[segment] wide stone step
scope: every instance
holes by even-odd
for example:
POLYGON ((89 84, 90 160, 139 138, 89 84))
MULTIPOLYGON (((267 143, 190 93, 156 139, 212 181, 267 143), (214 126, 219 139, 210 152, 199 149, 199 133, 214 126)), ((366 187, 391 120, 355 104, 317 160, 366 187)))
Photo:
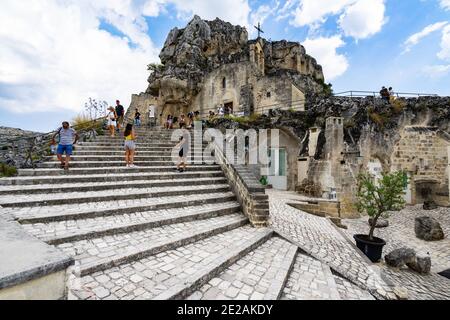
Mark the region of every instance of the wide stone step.
POLYGON ((152 211, 146 211, 116 216, 100 217, 91 219, 73 220, 33 224, 22 224, 23 228, 36 237, 48 243, 54 245, 105 236, 144 230, 159 227, 166 225, 194 221, 216 217, 239 212, 240 206, 238 202, 234 201, 227 202, 186 207, 181 210, 177 208, 152 211))
POLYGON ((302 253, 298 253, 291 273, 285 287, 284 286, 282 297, 283 300, 340 300, 339 292, 332 273, 329 267, 320 261, 302 253))
POLYGON ((176 186, 191 186, 207 184, 223 184, 227 183, 227 179, 224 177, 209 177, 207 178, 199 178, 191 179, 187 178, 183 179, 174 179, 147 181, 136 181, 110 182, 107 184, 103 182, 81 183, 46 184, 36 185, 8 186, 0 186, 0 196, 9 195, 51 193, 82 192, 108 190, 116 189, 137 188, 163 187, 176 186))
POLYGON ((165 299, 186 297, 203 285, 217 274, 266 241, 271 237, 272 231, 264 228, 256 229, 248 225, 207 238, 175 249, 162 252, 139 260, 132 263, 128 263, 86 276, 81 279, 79 287, 71 290, 81 299, 136 299, 140 300, 149 299, 165 299))
MULTIPOLYGON (((124 149, 123 145, 111 147, 105 146, 98 146, 94 144, 90 145, 83 145, 77 146, 75 150, 74 149, 74 153, 79 152, 85 152, 92 151, 96 152, 111 151, 123 151, 124 149)), ((162 152, 167 151, 171 151, 175 145, 171 145, 173 146, 161 147, 155 147, 141 146, 139 147, 139 151, 156 151, 154 152, 160 151, 162 152)))
MULTIPOLYGON (((113 161, 120 161, 125 162, 125 156, 124 158, 125 153, 121 154, 113 155, 75 155, 71 156, 71 160, 76 161, 106 161, 104 160, 113 161)), ((173 158, 170 154, 163 156, 165 155, 147 155, 135 154, 134 160, 138 162, 145 161, 165 161, 170 163, 173 165, 179 161, 179 157, 177 152, 173 158)), ((199 157, 189 156, 188 154, 187 159, 191 161, 198 161, 204 163, 207 161, 211 162, 215 160, 214 157, 203 157, 200 155, 199 157)), ((46 160, 52 160, 56 161, 56 158, 51 158, 46 160)))
MULTIPOLYGON (((19 176, 59 176, 63 175, 68 177, 74 175, 84 175, 106 174, 104 175, 123 173, 146 173, 163 172, 172 171, 176 168, 175 164, 173 167, 167 166, 139 167, 130 168, 128 167, 107 167, 85 168, 71 168, 70 170, 66 171, 62 169, 50 169, 43 168, 33 169, 19 169, 19 176)), ((188 170, 192 172, 199 171, 216 171, 221 168, 217 165, 204 165, 202 166, 196 166, 188 167, 187 171, 188 170)))
MULTIPOLYGON (((124 147, 124 142, 123 140, 113 141, 108 142, 104 141, 81 142, 74 146, 76 151, 77 147, 82 147, 86 146, 90 147, 92 146, 107 147, 124 147)), ((172 147, 176 146, 178 142, 176 141, 172 142, 170 141, 166 141, 160 140, 157 142, 143 142, 137 141, 136 144, 136 148, 147 147, 151 148, 156 147, 172 147)), ((201 145, 205 148, 208 144, 207 142, 203 142, 201 145)), ((191 142, 191 147, 193 147, 197 145, 193 143, 195 142, 191 142)))
MULTIPOLYGON (((70 162, 70 168, 83 168, 106 167, 126 167, 126 164, 124 160, 118 161, 83 161, 78 160, 70 162)), ((174 165, 173 162, 165 160, 166 161, 143 161, 135 160, 134 164, 139 167, 169 167, 173 168, 174 165)), ((39 164, 39 168, 55 168, 60 169, 60 162, 55 160, 51 161, 45 162, 39 164)), ((204 163, 200 164, 196 164, 193 162, 187 165, 190 167, 202 166, 206 164, 204 163)))
POLYGON ((6 195, 0 196, 0 206, 5 208, 14 207, 31 207, 86 203, 91 202, 130 200, 152 198, 157 198, 181 195, 187 196, 194 194, 201 194, 215 192, 219 193, 224 192, 228 192, 231 187, 227 184, 207 184, 205 185, 158 187, 148 188, 136 188, 118 189, 98 191, 43 194, 21 195, 6 195))
POLYGON ((136 213, 138 212, 187 207, 213 203, 217 203, 231 201, 235 201, 235 195, 231 192, 222 192, 220 193, 209 193, 185 196, 175 196, 156 198, 147 198, 130 200, 110 201, 103 201, 70 205, 71 204, 37 207, 13 208, 3 208, 2 211, 10 214, 23 224, 38 223, 46 223, 56 221, 75 220, 117 215, 136 213))
POLYGON ((79 241, 58 245, 58 247, 68 254, 74 257, 76 261, 80 264, 80 269, 76 272, 82 276, 114 267, 129 262, 170 250, 228 231, 238 228, 248 223, 248 221, 242 214, 231 214, 225 216, 202 220, 168 225, 143 231, 138 231, 125 234, 119 234, 92 239, 79 241))
POLYGON ((188 178, 223 177, 223 172, 219 170, 197 171, 191 170, 181 173, 177 171, 173 170, 165 172, 145 172, 137 173, 126 170, 128 171, 125 173, 93 174, 88 174, 78 175, 74 174, 70 175, 34 176, 25 176, 10 178, 0 178, 0 185, 6 186, 17 185, 28 185, 51 184, 81 183, 100 182, 139 181, 170 180, 188 178))
MULTIPOLYGON (((78 150, 73 152, 73 156, 96 155, 108 156, 111 155, 118 155, 122 156, 125 154, 125 150, 123 148, 119 150, 78 150)), ((178 153, 179 149, 173 149, 162 150, 164 151, 158 150, 152 150, 148 151, 146 150, 136 149, 135 156, 171 156, 172 152, 176 152, 178 153)), ((188 153, 194 154, 195 151, 199 152, 200 157, 203 153, 203 149, 199 148, 200 149, 190 149, 188 153)))
POLYGON ((227 299, 244 300, 276 300, 280 298, 282 294, 284 286, 294 263, 296 254, 298 247, 287 241, 278 237, 272 237, 272 238, 230 266, 225 270, 196 291, 188 298, 195 300, 199 299, 204 300, 223 300, 227 299))

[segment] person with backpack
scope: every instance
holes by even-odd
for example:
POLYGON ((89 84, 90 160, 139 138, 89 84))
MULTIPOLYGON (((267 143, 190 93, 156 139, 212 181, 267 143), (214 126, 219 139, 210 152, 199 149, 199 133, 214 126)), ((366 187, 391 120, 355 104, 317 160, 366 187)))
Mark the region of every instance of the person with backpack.
POLYGON ((115 135, 115 127, 116 123, 117 115, 114 108, 112 106, 108 108, 109 112, 106 117, 107 121, 107 126, 109 130, 110 134, 110 137, 114 137, 115 135))
POLYGON ((52 141, 55 141, 56 136, 59 135, 59 141, 57 149, 57 157, 61 164, 61 168, 68 170, 69 166, 70 158, 73 152, 73 145, 77 143, 79 136, 77 132, 72 128, 70 128, 69 122, 65 121, 62 123, 62 127, 60 127, 52 137, 52 141), (64 154, 67 156, 63 159, 64 154))
POLYGON ((124 133, 125 145, 124 143, 125 150, 125 154, 126 166, 132 168, 136 167, 134 164, 134 158, 136 147, 135 141, 136 137, 132 124, 127 124, 124 133))
POLYGON ((121 105, 119 100, 116 100, 116 106, 115 110, 117 117, 116 121, 117 125, 117 129, 115 130, 119 131, 124 119, 124 107, 121 105))

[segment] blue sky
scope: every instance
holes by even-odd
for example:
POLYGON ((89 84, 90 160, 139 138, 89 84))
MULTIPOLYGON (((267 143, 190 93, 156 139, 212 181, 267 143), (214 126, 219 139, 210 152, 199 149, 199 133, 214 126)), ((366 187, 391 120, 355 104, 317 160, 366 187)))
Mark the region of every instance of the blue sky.
POLYGON ((216 17, 248 28, 250 38, 257 37, 253 26, 260 20, 266 39, 298 41, 323 65, 326 79, 333 84, 335 92, 354 90, 378 91, 382 85, 393 86, 395 91, 431 93, 450 96, 450 0, 243 0, 191 0, 98 0, 94 2, 86 0, 34 0, 26 1, 3 0, 0 16, 0 125, 43 131, 53 130, 62 120, 69 120, 82 111, 84 103, 90 97, 108 101, 111 105, 118 98, 127 107, 133 94, 145 91, 148 74, 146 64, 158 61, 158 55, 169 31, 174 27, 184 27, 195 13, 210 21, 216 17))

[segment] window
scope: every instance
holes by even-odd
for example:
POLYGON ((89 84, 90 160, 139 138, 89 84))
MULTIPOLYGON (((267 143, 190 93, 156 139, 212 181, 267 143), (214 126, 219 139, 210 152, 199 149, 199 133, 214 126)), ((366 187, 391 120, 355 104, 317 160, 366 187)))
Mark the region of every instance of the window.
POLYGON ((271 92, 267 92, 266 96, 268 97, 266 98, 270 98, 271 96, 271 92))
POLYGON ((222 88, 225 89, 226 87, 226 80, 225 76, 222 80, 222 88))

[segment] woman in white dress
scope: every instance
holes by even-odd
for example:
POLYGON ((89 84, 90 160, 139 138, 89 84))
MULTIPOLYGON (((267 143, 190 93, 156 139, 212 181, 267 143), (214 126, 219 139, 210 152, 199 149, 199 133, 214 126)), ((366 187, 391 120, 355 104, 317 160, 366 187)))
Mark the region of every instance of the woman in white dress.
POLYGON ((114 137, 115 135, 115 124, 117 116, 114 108, 112 107, 110 107, 108 108, 109 112, 106 117, 108 122, 107 123, 108 128, 110 132, 110 137, 114 137))

